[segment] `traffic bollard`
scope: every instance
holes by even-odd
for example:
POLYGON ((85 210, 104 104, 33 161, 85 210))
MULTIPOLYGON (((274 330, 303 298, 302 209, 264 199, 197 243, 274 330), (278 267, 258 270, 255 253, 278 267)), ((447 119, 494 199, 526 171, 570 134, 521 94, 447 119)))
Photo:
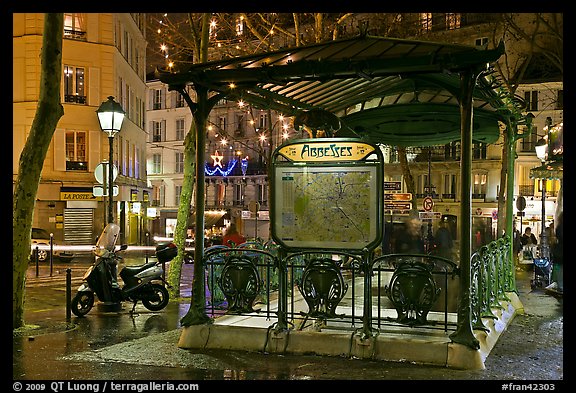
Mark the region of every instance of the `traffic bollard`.
POLYGON ((34 252, 35 265, 36 269, 36 277, 40 276, 39 275, 39 249, 37 245, 34 252))
POLYGON ((50 277, 54 276, 53 275, 53 233, 50 233, 50 260, 49 258, 50 266, 50 277))
POLYGON ((66 319, 67 325, 69 325, 71 320, 71 269, 67 267, 66 272, 66 319))

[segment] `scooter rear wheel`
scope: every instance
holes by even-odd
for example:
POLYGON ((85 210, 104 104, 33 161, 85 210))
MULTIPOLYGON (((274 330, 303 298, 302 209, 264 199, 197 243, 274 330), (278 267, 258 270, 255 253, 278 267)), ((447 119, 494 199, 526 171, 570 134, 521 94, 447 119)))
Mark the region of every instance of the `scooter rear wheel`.
POLYGON ((85 316, 92 308, 95 300, 94 293, 90 292, 82 291, 83 292, 78 292, 75 296, 71 301, 71 310, 76 316, 81 317, 85 316))
POLYGON ((151 296, 155 299, 145 298, 147 299, 142 299, 142 303, 144 307, 151 311, 158 311, 166 307, 169 301, 169 294, 167 289, 162 285, 155 283, 151 285, 151 289, 155 295, 151 296))

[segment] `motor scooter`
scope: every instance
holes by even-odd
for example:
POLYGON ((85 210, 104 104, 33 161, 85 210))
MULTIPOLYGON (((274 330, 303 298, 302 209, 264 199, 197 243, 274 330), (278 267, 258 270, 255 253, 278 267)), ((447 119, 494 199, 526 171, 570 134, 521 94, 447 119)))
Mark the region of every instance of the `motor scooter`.
POLYGON ((71 302, 71 311, 78 317, 84 316, 93 308, 96 297, 107 306, 108 311, 119 310, 122 301, 133 301, 133 307, 129 313, 133 313, 138 300, 149 310, 158 311, 166 307, 169 301, 169 294, 166 288, 167 284, 163 277, 164 270, 162 264, 171 260, 177 255, 177 247, 173 242, 157 245, 155 254, 158 260, 135 266, 126 266, 120 271, 119 275, 123 282, 123 286, 118 285, 117 274, 117 263, 123 258, 116 253, 127 249, 128 245, 122 245, 116 250, 116 242, 121 228, 116 224, 110 222, 104 229, 93 250, 96 259, 83 276, 83 282, 71 302))

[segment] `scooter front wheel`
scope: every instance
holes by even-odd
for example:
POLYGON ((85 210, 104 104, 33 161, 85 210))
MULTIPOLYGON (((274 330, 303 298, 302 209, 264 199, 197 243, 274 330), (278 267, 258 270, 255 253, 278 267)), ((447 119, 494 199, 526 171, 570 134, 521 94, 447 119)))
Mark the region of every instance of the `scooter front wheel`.
POLYGON ((76 316, 81 317, 85 316, 92 308, 95 300, 94 293, 86 291, 81 291, 83 292, 78 292, 75 296, 71 301, 71 310, 76 316))
POLYGON ((158 311, 166 307, 169 301, 169 294, 167 289, 162 285, 155 283, 151 285, 151 290, 152 294, 141 300, 144 307, 151 311, 158 311))

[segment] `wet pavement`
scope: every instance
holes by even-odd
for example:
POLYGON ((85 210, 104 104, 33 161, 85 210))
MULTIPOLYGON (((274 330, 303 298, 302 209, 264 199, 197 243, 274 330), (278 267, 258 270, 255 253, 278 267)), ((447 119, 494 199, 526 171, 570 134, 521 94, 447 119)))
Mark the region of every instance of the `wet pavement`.
POLYGON ((13 333, 13 380, 92 380, 109 381, 128 380, 161 381, 192 380, 198 381, 219 380, 244 380, 248 381, 281 380, 330 380, 463 381, 467 380, 500 381, 541 381, 554 382, 556 387, 545 390, 558 390, 565 385, 563 352, 563 298, 553 297, 541 289, 530 289, 531 271, 517 271, 517 283, 519 296, 524 306, 525 314, 516 316, 499 340, 485 362, 486 370, 459 370, 397 362, 389 362, 333 357, 285 355, 218 350, 188 350, 176 348, 181 328, 178 321, 188 312, 192 265, 184 265, 180 299, 172 300, 166 309, 158 312, 148 311, 139 303, 133 316, 129 312, 133 305, 127 303, 121 312, 105 313, 95 308, 84 318, 71 317, 70 321, 66 321, 65 294, 66 269, 70 268, 74 291, 79 284, 81 276, 89 265, 88 261, 79 260, 69 264, 54 264, 51 277, 47 266, 42 266, 37 278, 34 266, 30 267, 28 276, 25 319, 27 326, 13 333))

